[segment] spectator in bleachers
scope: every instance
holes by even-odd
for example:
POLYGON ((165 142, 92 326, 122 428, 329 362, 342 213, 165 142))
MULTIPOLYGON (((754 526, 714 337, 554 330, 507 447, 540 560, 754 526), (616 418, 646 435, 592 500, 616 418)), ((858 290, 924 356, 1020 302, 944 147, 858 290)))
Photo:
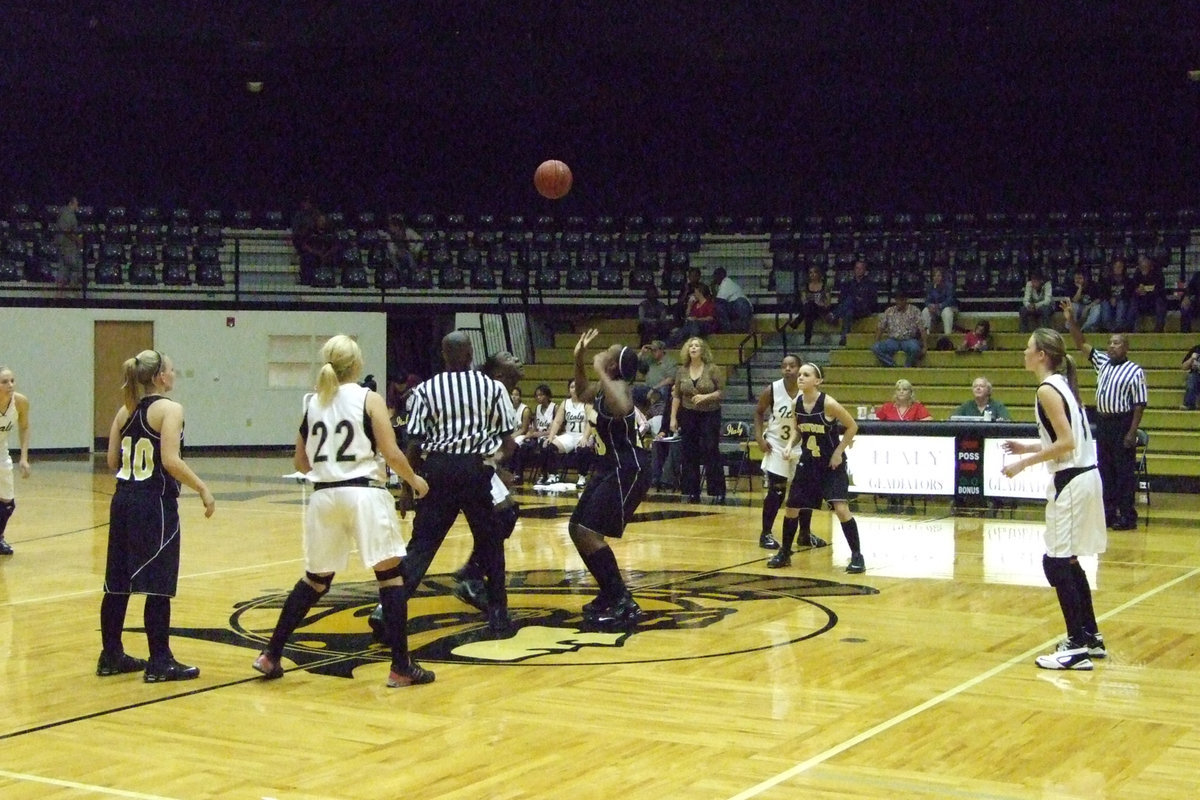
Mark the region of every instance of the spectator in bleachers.
POLYGON ((1191 277, 1185 286, 1181 287, 1180 310, 1180 332, 1191 332, 1193 323, 1200 308, 1200 268, 1192 273, 1191 277))
POLYGON ((675 301, 673 307, 674 317, 678 325, 683 325, 686 321, 689 304, 693 296, 696 287, 701 281, 701 271, 695 267, 689 267, 685 274, 686 278, 685 283, 675 301))
POLYGON ((868 274, 865 260, 859 259, 854 262, 852 276, 840 286, 838 304, 834 313, 841 322, 841 333, 839 344, 844 346, 854 321, 875 314, 877 309, 877 288, 868 274))
POLYGON ((1188 410, 1196 410, 1200 401, 1200 345, 1196 345, 1186 354, 1182 362, 1182 367, 1186 372, 1185 391, 1182 408, 1188 410))
POLYGON ((708 285, 701 282, 694 285, 691 298, 689 299, 684 323, 672 333, 670 339, 673 346, 681 343, 687 339, 697 337, 706 337, 717 331, 716 306, 714 298, 708 285))
POLYGON ((1200 270, 1195 270, 1186 284, 1181 280, 1178 285, 1178 292, 1180 299, 1180 332, 1191 332, 1193 322, 1197 317, 1197 313, 1200 308, 1200 270))
POLYGON ((1138 321, 1144 316, 1153 314, 1155 322, 1154 332, 1160 333, 1164 331, 1167 311, 1167 296, 1163 269, 1151 258, 1145 254, 1138 256, 1138 264, 1134 277, 1134 290, 1132 300, 1132 327, 1136 327, 1138 321))
POLYGON ((753 316, 753 306, 738 283, 729 277, 724 267, 719 267, 714 271, 712 283, 715 293, 717 331, 745 333, 750 330, 753 316))
POLYGON ((915 366, 924 358, 926 349, 925 338, 927 332, 917 309, 909 303, 906 293, 902 290, 897 290, 894 304, 884 311, 878 322, 875 342, 871 348, 877 359, 883 366, 896 367, 895 356, 898 351, 904 351, 906 355, 906 366, 915 366))
POLYGON ((80 232, 77 215, 78 201, 76 197, 71 197, 67 204, 62 207, 55 223, 55 242, 58 248, 59 270, 57 277, 57 284, 60 289, 82 285, 83 265, 82 250, 83 238, 80 232))
POLYGON ((678 364, 674 356, 667 352, 666 345, 662 340, 657 339, 641 347, 640 360, 646 365, 644 379, 644 383, 649 389, 658 391, 665 408, 670 408, 672 389, 675 380, 678 364))
POLYGON ((994 348, 993 340, 990 331, 990 320, 980 320, 972 331, 968 331, 965 335, 963 344, 957 352, 964 353, 980 353, 994 348))
POLYGON ((1085 332, 1092 332, 1097 330, 1101 322, 1101 315, 1103 304, 1103 298, 1099 287, 1091 280, 1088 271, 1084 266, 1075 270, 1073 281, 1073 292, 1069 299, 1072 305, 1076 319, 1082 321, 1081 330, 1085 332))
POLYGON ((1108 332, 1130 332, 1133 327, 1131 302, 1135 286, 1132 276, 1128 275, 1124 260, 1119 258, 1112 263, 1109 273, 1101 286, 1102 305, 1101 312, 1101 327, 1108 332))
POLYGON ((817 320, 825 318, 830 315, 831 301, 824 276, 818 267, 812 266, 808 268, 807 280, 801 292, 801 306, 799 315, 792 321, 790 326, 795 330, 802 322, 804 326, 804 344, 810 346, 814 324, 817 320))
POLYGON ((388 218, 387 237, 388 257, 392 264, 403 270, 411 269, 422 252, 424 243, 419 233, 406 225, 402 215, 394 214, 388 218))
POLYGON ((292 241, 298 255, 303 252, 302 246, 305 240, 315 228, 319 211, 311 199, 305 198, 301 202, 291 222, 292 241))
POLYGON ((944 335, 951 335, 954 331, 954 324, 958 309, 953 280, 940 268, 934 268, 932 272, 932 280, 926 291, 925 306, 921 312, 921 318, 926 330, 933 330, 934 319, 940 317, 944 335))
POLYGON ((336 251, 336 240, 326 215, 318 213, 313 229, 303 237, 299 246, 300 270, 300 284, 311 285, 319 269, 323 267, 333 268, 336 251))
POLYGON ((1022 303, 1019 311, 1020 325, 1020 332, 1030 333, 1038 327, 1050 327, 1050 322, 1054 311, 1053 290, 1052 285, 1039 270, 1034 270, 1029 276, 1024 288, 1022 303))
POLYGON ((639 304, 637 312, 637 328, 639 336, 639 345, 644 346, 647 342, 666 338, 670 334, 672 327, 671 317, 669 311, 659 298, 659 291, 657 286, 652 283, 645 290, 645 299, 639 304))
POLYGON ((876 408, 875 415, 877 419, 885 421, 924 421, 931 420, 932 416, 926 407, 915 399, 915 391, 911 382, 905 379, 901 379, 896 382, 893 399, 876 408))
POLYGON ((977 417, 1011 421, 1011 414, 1004 404, 992 398, 993 386, 986 377, 981 376, 974 379, 972 386, 972 399, 965 402, 954 411, 953 416, 958 417, 977 417))

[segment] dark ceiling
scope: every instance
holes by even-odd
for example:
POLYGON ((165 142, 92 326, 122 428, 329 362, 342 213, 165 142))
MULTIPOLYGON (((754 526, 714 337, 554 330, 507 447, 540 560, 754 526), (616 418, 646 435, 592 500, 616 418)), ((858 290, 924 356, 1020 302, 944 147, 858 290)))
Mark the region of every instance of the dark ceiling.
POLYGON ((138 202, 291 208, 302 194, 338 208, 598 212, 609 210, 735 211, 1173 208, 1193 204, 1200 181, 1200 84, 1187 80, 1187 70, 1200 68, 1200 11, 1195 3, 1046 2, 618 2, 287 2, 47 0, 5 3, 0 12, 0 108, 5 124, 3 198, 50 202, 75 191, 95 203, 138 202), (556 206, 536 198, 529 180, 536 163, 549 156, 567 160, 576 174, 576 188, 556 206), (261 93, 246 91, 249 80, 262 81, 261 93))

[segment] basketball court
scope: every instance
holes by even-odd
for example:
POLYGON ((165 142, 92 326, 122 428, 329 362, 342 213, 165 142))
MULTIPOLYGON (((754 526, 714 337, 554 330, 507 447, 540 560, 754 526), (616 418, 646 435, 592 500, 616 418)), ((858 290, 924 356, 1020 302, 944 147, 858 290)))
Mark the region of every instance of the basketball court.
MULTIPOLYGON (((448 574, 464 560, 471 540, 463 524, 456 525, 410 609, 411 646, 438 681, 428 686, 388 690, 386 652, 373 642, 366 619, 376 597, 371 574, 354 563, 291 641, 284 679, 267 683, 250 668, 301 568, 300 527, 306 489, 284 477, 291 465, 283 455, 257 458, 188 457, 219 498, 217 514, 207 521, 193 493, 181 498, 184 538, 180 592, 173 606, 172 645, 179 660, 202 667, 198 681, 148 685, 137 675, 100 678, 94 675, 111 475, 88 458, 35 461, 33 477, 18 486, 18 511, 8 530, 17 555, 0 561, 0 707, 0 796, 17 798, 364 798, 368 797, 891 798, 1192 797, 1199 780, 1200 556, 1193 503, 1158 496, 1150 526, 1111 535, 1109 551, 1090 572, 1109 656, 1091 672, 1045 672, 1032 661, 1062 638, 1060 611, 1041 573, 1040 508, 1027 505, 1011 516, 950 516, 944 506, 888 516, 863 497, 858 512, 868 572, 850 577, 842 569, 848 554, 828 512, 816 515, 815 530, 834 546, 795 555, 790 569, 769 570, 758 542, 761 490, 756 486, 724 506, 682 504, 670 496, 652 496, 615 549, 646 618, 629 632, 589 631, 578 612, 595 590, 565 531, 574 496, 522 493, 524 514, 508 547, 511 607, 520 627, 512 640, 488 641, 482 615, 451 597, 448 574)), ((126 625, 126 650, 145 656, 140 599, 132 601, 126 625)))

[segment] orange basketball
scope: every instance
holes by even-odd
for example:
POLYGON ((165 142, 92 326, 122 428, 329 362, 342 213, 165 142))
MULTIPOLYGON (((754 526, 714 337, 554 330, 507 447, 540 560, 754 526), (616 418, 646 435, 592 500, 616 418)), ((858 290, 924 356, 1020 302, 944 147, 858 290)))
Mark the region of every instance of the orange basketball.
POLYGON ((564 162, 557 160, 546 160, 537 167, 534 176, 534 185, 539 194, 551 200, 560 199, 568 193, 572 185, 573 176, 570 169, 564 162))

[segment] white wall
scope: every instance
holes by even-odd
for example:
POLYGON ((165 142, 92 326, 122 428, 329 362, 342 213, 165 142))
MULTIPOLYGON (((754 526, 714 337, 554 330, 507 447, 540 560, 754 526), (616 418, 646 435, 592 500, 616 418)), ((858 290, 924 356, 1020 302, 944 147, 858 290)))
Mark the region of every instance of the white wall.
POLYGON ((356 337, 363 350, 367 373, 375 373, 382 388, 386 371, 386 314, 363 312, 203 311, 108 309, 66 309, 10 308, 0 311, 0 364, 12 368, 16 376, 18 390, 30 398, 31 448, 92 448, 93 439, 93 338, 95 321, 153 321, 156 348, 172 358, 178 375, 172 397, 185 406, 187 446, 289 446, 295 441, 303 390, 273 389, 267 387, 268 340, 271 335, 311 335, 323 337, 342 332, 356 337), (234 327, 226 326, 229 316, 235 319, 234 327))

